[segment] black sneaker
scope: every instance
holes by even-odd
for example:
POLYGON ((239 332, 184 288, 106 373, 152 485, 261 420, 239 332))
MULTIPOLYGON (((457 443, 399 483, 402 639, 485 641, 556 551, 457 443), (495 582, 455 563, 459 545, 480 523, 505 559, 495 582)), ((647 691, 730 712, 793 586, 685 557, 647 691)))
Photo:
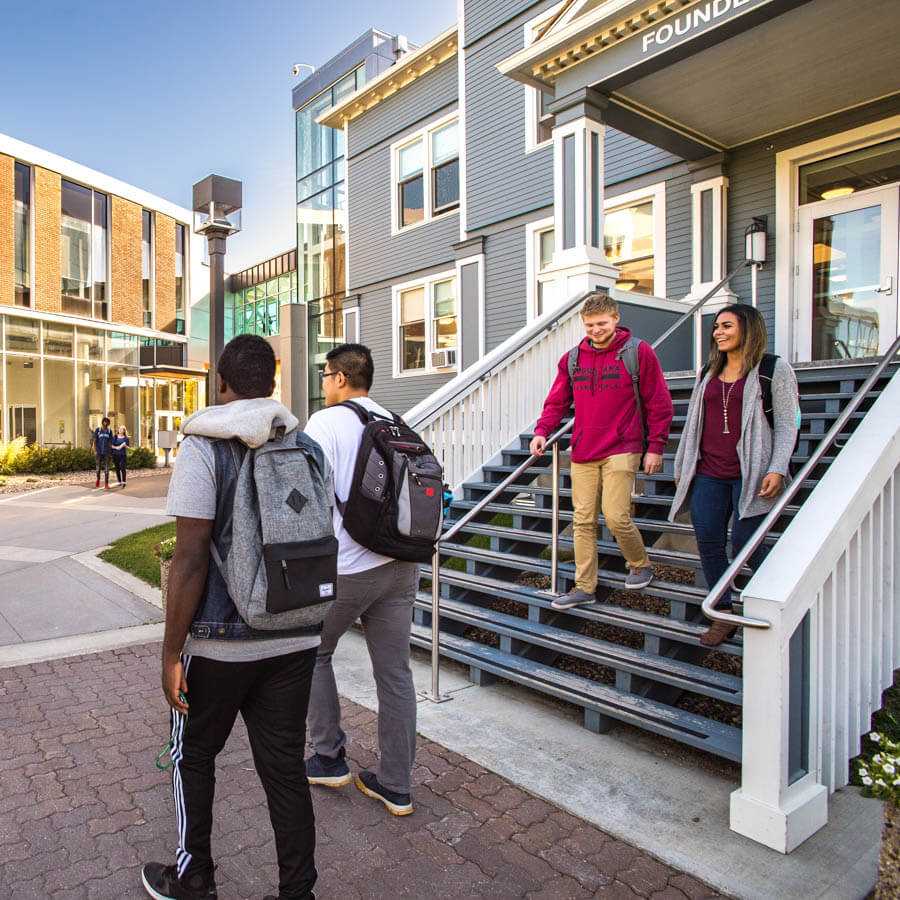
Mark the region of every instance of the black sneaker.
POLYGON ((409 794, 403 794, 388 790, 380 785, 374 772, 368 770, 364 770, 359 772, 355 780, 356 787, 368 797, 378 800, 383 803, 390 813, 396 816, 404 816, 412 814, 414 810, 409 794))
POLYGON ((338 757, 334 758, 314 753, 305 763, 308 783, 336 788, 350 784, 352 780, 349 767, 345 760, 345 749, 341 747, 338 757))
POLYGON ((156 900, 217 900, 217 891, 213 875, 199 873, 191 875, 183 880, 178 879, 176 866, 152 862, 145 864, 141 871, 141 880, 148 895, 156 900))

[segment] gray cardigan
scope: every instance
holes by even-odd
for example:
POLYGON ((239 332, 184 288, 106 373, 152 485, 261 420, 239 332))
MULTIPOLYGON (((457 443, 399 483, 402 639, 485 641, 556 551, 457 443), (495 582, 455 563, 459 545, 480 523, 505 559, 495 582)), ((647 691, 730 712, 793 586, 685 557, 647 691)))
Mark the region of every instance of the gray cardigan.
MULTIPOLYGON (((783 475, 786 482, 790 482, 789 463, 795 445, 798 428, 798 387, 792 366, 779 357, 774 367, 772 387, 774 434, 763 411, 758 366, 748 373, 743 392, 741 433, 737 448, 743 482, 738 511, 740 519, 765 514, 774 506, 775 499, 763 499, 758 496, 762 481, 766 474, 773 472, 783 475)), ((703 397, 710 377, 708 373, 696 382, 690 401, 683 433, 676 454, 674 472, 677 486, 669 518, 671 522, 686 507, 698 463, 703 423, 703 397)))

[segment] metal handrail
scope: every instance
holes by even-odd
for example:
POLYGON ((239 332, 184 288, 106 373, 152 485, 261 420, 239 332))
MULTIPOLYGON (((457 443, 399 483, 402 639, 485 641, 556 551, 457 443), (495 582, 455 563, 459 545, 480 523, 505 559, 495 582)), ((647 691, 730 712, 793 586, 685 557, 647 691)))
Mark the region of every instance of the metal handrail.
MULTIPOLYGON (((450 698, 440 693, 439 683, 440 669, 439 639, 440 595, 440 565, 441 545, 453 537, 537 460, 539 456, 529 456, 448 530, 436 542, 431 564, 432 574, 431 584, 432 596, 431 689, 422 693, 431 702, 442 702, 450 698)), ((547 439, 544 450, 550 449, 552 453, 552 473, 551 572, 551 592, 556 594, 558 583, 559 508, 559 441, 573 429, 574 417, 547 439)), ((746 263, 729 272, 671 326, 650 345, 655 350, 660 346, 682 325, 692 317, 741 269, 751 264, 746 263)), ((571 302, 565 306, 571 308, 571 302)))
POLYGON ((753 535, 737 554, 719 580, 710 590, 702 605, 702 611, 709 619, 747 627, 769 628, 771 623, 763 620, 715 610, 715 605, 727 591, 731 590, 734 579, 766 537, 791 501, 801 489, 804 481, 820 461, 900 350, 900 336, 898 336, 881 360, 853 396, 809 458, 780 496, 773 507, 763 520, 753 535))

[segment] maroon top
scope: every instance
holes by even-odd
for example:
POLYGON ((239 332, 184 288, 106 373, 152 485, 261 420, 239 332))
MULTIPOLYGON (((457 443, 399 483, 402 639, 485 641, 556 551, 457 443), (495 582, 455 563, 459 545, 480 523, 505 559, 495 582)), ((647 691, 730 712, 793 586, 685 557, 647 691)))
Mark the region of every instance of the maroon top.
POLYGON ((731 384, 726 383, 717 378, 710 379, 704 392, 703 421, 699 461, 697 469, 698 474, 721 479, 741 479, 740 463, 737 452, 737 445, 741 434, 743 394, 746 376, 731 384), (723 399, 728 396, 728 434, 724 433, 723 399))

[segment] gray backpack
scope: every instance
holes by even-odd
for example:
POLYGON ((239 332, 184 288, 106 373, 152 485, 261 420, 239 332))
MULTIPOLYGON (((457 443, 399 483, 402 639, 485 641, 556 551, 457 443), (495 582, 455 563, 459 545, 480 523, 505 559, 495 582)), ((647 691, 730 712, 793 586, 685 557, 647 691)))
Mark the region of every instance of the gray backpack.
MULTIPOLYGON (((338 544, 332 526, 333 487, 330 469, 319 446, 302 432, 277 429, 274 437, 257 449, 244 449, 235 490, 231 521, 232 539, 229 555, 223 560, 213 544, 210 549, 238 613, 250 628, 265 631, 285 631, 320 624, 336 593, 338 544)), ((232 441, 235 454, 242 452, 232 441)))
MULTIPOLYGON (((643 438, 646 444, 646 429, 643 406, 640 394, 640 375, 638 351, 642 341, 638 338, 631 336, 616 354, 616 358, 622 361, 630 377, 637 409, 641 424, 643 438)), ((580 344, 569 351, 567 359, 567 368, 570 385, 574 385, 574 377, 577 366, 580 344)))

